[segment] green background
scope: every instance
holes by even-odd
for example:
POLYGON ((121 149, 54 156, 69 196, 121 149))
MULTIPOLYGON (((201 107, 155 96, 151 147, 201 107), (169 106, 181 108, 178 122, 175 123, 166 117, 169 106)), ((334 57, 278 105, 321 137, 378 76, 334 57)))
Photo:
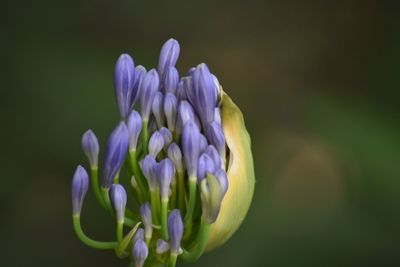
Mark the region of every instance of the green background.
MULTIPOLYGON (((127 266, 127 262, 117 260, 112 252, 96 251, 81 244, 74 235, 71 224, 70 183, 76 165, 85 161, 80 145, 81 134, 90 127, 96 132, 103 146, 118 117, 112 84, 114 62, 122 51, 130 53, 138 64, 155 68, 162 43, 172 36, 181 43, 181 55, 178 65, 180 73, 201 62, 206 62, 244 114, 252 139, 257 183, 253 204, 243 225, 226 245, 204 256, 194 264, 178 264, 187 266, 400 266, 400 22, 398 1, 293 1, 142 1, 68 0, 0 1, 0 74, 1 82, 0 113, 1 118, 0 190, 0 266, 127 266)), ((90 236, 106 240, 113 237, 113 221, 96 205, 92 194, 88 194, 83 213, 83 226, 90 236)))

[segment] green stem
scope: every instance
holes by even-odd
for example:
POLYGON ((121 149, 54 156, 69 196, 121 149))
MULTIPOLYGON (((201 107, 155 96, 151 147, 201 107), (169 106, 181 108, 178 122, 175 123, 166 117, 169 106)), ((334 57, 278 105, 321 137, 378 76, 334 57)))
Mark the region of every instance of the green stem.
POLYGON ((186 231, 185 232, 185 238, 189 236, 191 231, 193 212, 195 207, 196 197, 196 193, 197 187, 196 183, 197 178, 195 177, 190 177, 189 180, 189 199, 188 206, 186 214, 184 218, 184 223, 186 231))
POLYGON ((106 207, 102 198, 102 196, 100 190, 98 175, 98 171, 97 167, 95 168, 91 168, 91 186, 97 201, 101 204, 101 206, 105 208, 106 207))
POLYGON ((169 239, 168 234, 167 220, 168 210, 168 198, 166 199, 162 199, 161 202, 161 223, 163 239, 167 241, 169 239))
POLYGON ((88 237, 83 231, 81 227, 80 220, 80 215, 74 215, 72 216, 73 222, 73 226, 76 234, 81 241, 85 244, 93 248, 100 249, 114 249, 118 244, 118 242, 103 242, 94 240, 88 237))
POLYGON ((123 238, 123 231, 124 221, 117 221, 116 232, 116 234, 118 242, 121 242, 123 238))
POLYGON ((169 258, 169 261, 167 267, 175 267, 178 255, 176 253, 172 253, 172 251, 169 258))
POLYGON ((158 215, 160 210, 159 195, 159 190, 155 189, 154 190, 150 190, 150 198, 152 214, 152 219, 154 223, 154 224, 158 225, 159 224, 158 215))
POLYGON ((208 224, 202 217, 201 222, 196 240, 197 240, 196 244, 192 251, 188 251, 184 250, 183 255, 182 253, 180 257, 185 260, 191 262, 195 261, 203 254, 206 247, 211 226, 211 224, 208 224))
POLYGON ((143 120, 142 129, 142 138, 143 150, 145 155, 148 154, 148 120, 143 120))
POLYGON ((104 187, 101 187, 101 192, 102 198, 106 207, 106 209, 111 212, 112 212, 112 207, 111 202, 109 196, 109 189, 104 187))
POLYGON ((178 193, 177 191, 178 197, 178 208, 182 211, 180 212, 184 212, 185 204, 185 194, 186 192, 185 187, 184 176, 184 172, 182 171, 178 171, 178 193))
POLYGON ((138 163, 136 152, 136 150, 130 150, 129 152, 131 165, 135 178, 135 180, 138 186, 138 191, 137 189, 138 196, 142 203, 149 199, 148 194, 148 189, 147 182, 142 172, 138 163))

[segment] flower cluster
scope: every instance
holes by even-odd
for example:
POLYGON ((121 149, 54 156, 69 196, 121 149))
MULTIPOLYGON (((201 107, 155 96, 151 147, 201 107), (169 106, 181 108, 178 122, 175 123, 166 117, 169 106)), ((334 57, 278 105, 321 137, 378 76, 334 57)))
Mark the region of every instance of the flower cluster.
POLYGON ((114 75, 114 88, 121 120, 109 136, 105 149, 102 167, 99 169, 99 144, 96 136, 90 129, 82 136, 82 148, 89 161, 91 186, 95 196, 102 207, 115 217, 116 225, 116 241, 108 242, 96 241, 87 237, 81 229, 80 218, 83 201, 89 186, 89 175, 81 165, 77 167, 72 183, 73 222, 76 233, 85 244, 98 249, 114 249, 120 258, 130 257, 132 266, 140 267, 147 263, 174 266, 178 257, 192 262, 202 255, 206 247, 211 226, 215 223, 220 212, 222 202, 229 188, 227 172, 229 153, 222 125, 220 105, 222 90, 218 80, 204 63, 190 69, 186 76, 179 78, 179 73, 175 66, 180 52, 180 46, 176 40, 170 39, 162 46, 157 69, 146 70, 142 65, 135 66, 134 61, 128 54, 123 54, 117 59, 114 75))

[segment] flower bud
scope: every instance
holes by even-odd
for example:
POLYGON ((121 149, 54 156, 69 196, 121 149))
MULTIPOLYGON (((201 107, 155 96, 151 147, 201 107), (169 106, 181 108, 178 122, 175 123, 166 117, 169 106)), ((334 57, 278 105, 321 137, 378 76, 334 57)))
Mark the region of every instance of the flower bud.
MULTIPOLYGON (((135 76, 133 90, 138 92, 136 94, 134 97, 137 99, 139 99, 141 98, 140 85, 143 80, 143 79, 147 72, 146 68, 141 65, 139 65, 135 67, 135 76)), ((131 101, 134 104, 133 98, 131 101)))
POLYGON ((221 125, 216 122, 213 122, 207 126, 207 137, 211 144, 213 144, 217 149, 221 157, 225 158, 225 154, 226 150, 225 145, 225 138, 224 133, 221 127, 221 125))
POLYGON ((185 125, 183 129, 182 136, 182 145, 184 158, 189 178, 196 177, 197 173, 197 168, 198 160, 200 152, 200 143, 199 145, 200 131, 193 121, 188 121, 185 125))
POLYGON ((199 116, 201 120, 203 127, 205 128, 207 124, 211 123, 214 119, 214 113, 217 101, 216 96, 215 90, 215 85, 211 74, 206 64, 202 63, 203 64, 198 65, 196 69, 192 75, 193 84, 192 89, 187 91, 188 98, 199 116))
POLYGON ((160 195, 162 200, 167 200, 169 195, 169 191, 171 182, 175 174, 174 165, 172 161, 170 159, 166 158, 159 163, 158 172, 158 178, 160 190, 160 195))
POLYGON ((200 153, 203 153, 207 147, 208 146, 208 142, 206 137, 202 134, 200 134, 199 139, 200 153))
POLYGON ((163 79, 163 84, 164 92, 166 93, 170 93, 175 94, 179 80, 179 74, 176 68, 174 67, 169 67, 165 73, 163 79))
POLYGON ((165 97, 164 104, 164 111, 167 121, 168 128, 170 131, 174 131, 175 129, 176 124, 177 108, 178 102, 176 96, 171 93, 167 93, 165 97))
POLYGON ((202 154, 199 158, 197 172, 197 177, 199 185, 201 181, 201 180, 205 178, 208 174, 213 174, 216 168, 215 164, 212 158, 207 154, 202 154))
POLYGON ((152 214, 151 207, 150 203, 146 202, 140 206, 140 216, 141 216, 144 227, 144 233, 146 240, 150 240, 152 236, 153 231, 152 222, 152 214))
POLYGON ((133 90, 134 88, 134 83, 135 71, 133 59, 127 54, 122 54, 118 59, 115 67, 114 76, 114 82, 115 92, 120 113, 122 118, 126 118, 130 111, 136 96, 137 92, 133 90))
POLYGON ((156 120, 157 124, 158 127, 162 127, 164 124, 164 106, 163 108, 164 100, 164 96, 162 92, 157 92, 154 98, 152 105, 152 111, 156 120))
POLYGON ((129 137, 128 130, 124 122, 120 122, 120 124, 114 129, 109 138, 107 144, 105 152, 105 157, 103 170, 102 177, 102 187, 106 188, 110 188, 114 178, 117 174, 124 163, 129 143, 129 137))
POLYGON ((212 174, 208 174, 207 178, 202 180, 200 186, 200 194, 202 202, 202 215, 206 222, 210 224, 214 223, 218 216, 224 195, 222 186, 219 182, 217 178, 212 174))
POLYGON ((87 130, 84 134, 82 138, 82 148, 89 161, 91 168, 93 168, 97 169, 98 165, 99 144, 96 136, 93 132, 92 130, 87 130))
POLYGON ((157 242, 156 253, 158 254, 162 254, 168 251, 170 248, 169 244, 165 241, 161 239, 158 239, 157 242))
POLYGON ((143 79, 143 80, 140 85, 141 97, 141 114, 144 121, 148 121, 154 98, 159 87, 159 77, 157 72, 153 69, 146 73, 146 74, 143 79))
POLYGON ((124 221, 125 213, 125 209, 127 201, 127 195, 125 190, 122 185, 118 184, 113 184, 110 189, 109 196, 110 194, 110 199, 113 205, 115 211, 116 217, 118 222, 122 222, 124 221))
POLYGON ((164 142, 164 148, 167 148, 170 144, 172 142, 173 138, 171 131, 164 127, 162 127, 157 131, 163 136, 164 142))
POLYGON ((158 132, 160 131, 155 131, 150 138, 148 146, 149 152, 149 154, 155 158, 156 158, 160 151, 163 149, 164 145, 164 139, 163 135, 158 132))
POLYGON ((214 117, 214 121, 219 124, 222 125, 222 122, 220 110, 217 106, 217 108, 215 108, 214 117))
POLYGON ((140 115, 137 111, 133 110, 128 117, 127 122, 128 131, 129 137, 129 149, 132 150, 136 150, 137 146, 138 139, 141 132, 142 126, 142 120, 140 115))
POLYGON ((143 240, 139 239, 135 242, 133 249, 133 254, 135 261, 135 267, 143 267, 144 263, 148 256, 148 248, 146 244, 143 240))
POLYGON ((204 152, 205 153, 211 157, 214 163, 216 168, 224 168, 223 163, 219 154, 215 147, 212 145, 208 145, 204 152))
POLYGON ((161 49, 158 66, 158 72, 160 75, 160 77, 163 77, 168 68, 171 67, 175 66, 176 63, 178 59, 180 51, 180 47, 178 42, 174 39, 173 40, 172 38, 167 41, 164 44, 161 49))
POLYGON ((183 171, 183 164, 182 157, 182 153, 179 147, 176 143, 173 143, 169 146, 168 151, 168 156, 173 162, 178 172, 179 171, 183 171))
POLYGON ((76 170, 73 177, 72 182, 72 205, 73 215, 80 215, 83 202, 85 196, 88 190, 89 183, 89 179, 88 175, 86 171, 83 167, 79 165, 76 170))
POLYGON ((150 190, 154 190, 157 189, 157 184, 158 186, 157 179, 157 174, 158 164, 153 156, 150 155, 146 155, 141 165, 143 173, 146 178, 147 179, 150 190))
POLYGON ((191 104, 189 102, 185 101, 181 101, 178 108, 178 114, 180 122, 182 127, 189 121, 193 121, 200 129, 200 124, 194 111, 191 104))
POLYGON ((135 242, 140 239, 143 240, 144 240, 144 230, 142 228, 138 228, 133 238, 133 243, 137 243, 135 242))
POLYGON ((182 79, 178 84, 177 86, 176 95, 176 96, 179 101, 183 100, 187 100, 186 92, 183 84, 184 83, 182 79))
POLYGON ((171 252, 177 255, 179 254, 179 250, 184 228, 183 227, 183 223, 181 215, 179 210, 178 209, 174 209, 169 215, 168 220, 168 233, 170 238, 170 242, 171 252))

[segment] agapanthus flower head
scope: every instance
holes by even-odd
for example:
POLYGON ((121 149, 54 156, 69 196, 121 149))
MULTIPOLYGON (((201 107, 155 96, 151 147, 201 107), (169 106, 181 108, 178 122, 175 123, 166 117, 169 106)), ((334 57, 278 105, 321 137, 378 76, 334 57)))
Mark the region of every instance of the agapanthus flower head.
POLYGON ((111 184, 112 184, 115 177, 121 168, 125 160, 129 144, 129 136, 128 129, 124 122, 120 122, 118 126, 114 130, 111 134, 108 140, 106 148, 102 178, 102 186, 105 188, 110 188, 111 184))
POLYGON ((72 205, 73 215, 80 215, 84 198, 88 190, 89 181, 89 177, 86 171, 82 166, 78 166, 74 174, 72 182, 72 205))
POLYGON ((116 241, 102 242, 89 239, 80 227, 79 216, 89 181, 88 173, 79 166, 73 178, 72 191, 74 226, 77 234, 86 245, 102 249, 114 249, 119 258, 130 257, 132 266, 175 266, 178 257, 187 261, 195 261, 206 251, 221 245, 236 231, 245 216, 250 204, 254 187, 254 173, 249 139, 241 112, 224 91, 217 78, 204 63, 189 69, 185 77, 180 77, 176 65, 181 50, 177 40, 170 39, 162 46, 157 69, 147 71, 141 64, 135 67, 133 59, 128 54, 122 54, 115 65, 114 84, 120 117, 120 122, 108 138, 101 170, 100 182, 97 172, 99 145, 96 137, 92 131, 86 132, 82 139, 82 147, 90 162, 92 189, 97 200, 116 220, 116 241))
POLYGON ((97 169, 98 162, 99 148, 99 144, 96 136, 93 132, 92 130, 87 130, 84 134, 82 138, 82 148, 90 163, 91 168, 93 168, 97 169))
POLYGON ((128 115, 135 100, 136 100, 137 90, 134 90, 135 73, 135 69, 133 59, 127 54, 122 54, 117 61, 115 68, 114 75, 114 82, 115 92, 117 97, 117 101, 120 113, 122 118, 126 118, 128 115))

